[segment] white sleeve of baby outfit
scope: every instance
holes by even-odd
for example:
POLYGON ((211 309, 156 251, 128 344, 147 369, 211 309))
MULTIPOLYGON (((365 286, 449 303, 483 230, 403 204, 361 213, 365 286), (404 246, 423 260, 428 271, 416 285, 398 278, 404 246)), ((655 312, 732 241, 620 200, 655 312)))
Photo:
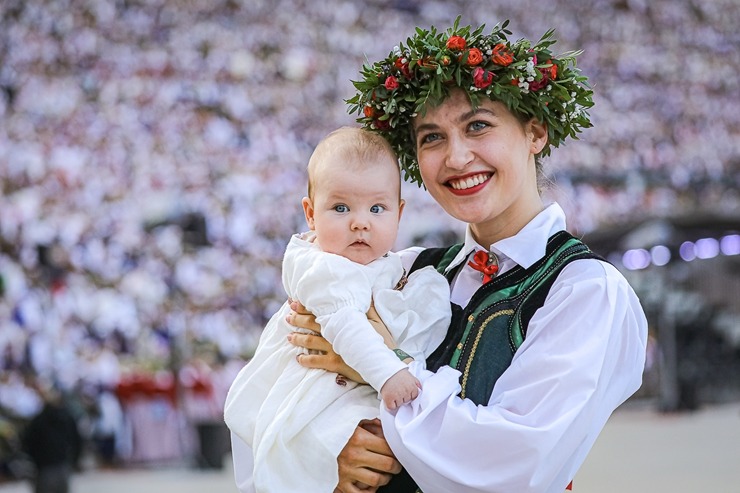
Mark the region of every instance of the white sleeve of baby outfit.
POLYGON ((335 351, 375 389, 380 390, 389 377, 407 367, 385 344, 382 338, 367 320, 367 314, 373 297, 373 284, 378 283, 393 286, 400 278, 403 271, 399 261, 394 257, 385 257, 366 265, 357 264, 343 257, 320 252, 317 248, 303 254, 299 260, 304 266, 308 265, 293 285, 294 289, 293 297, 299 300, 316 318, 322 329, 322 334, 332 345, 335 351))

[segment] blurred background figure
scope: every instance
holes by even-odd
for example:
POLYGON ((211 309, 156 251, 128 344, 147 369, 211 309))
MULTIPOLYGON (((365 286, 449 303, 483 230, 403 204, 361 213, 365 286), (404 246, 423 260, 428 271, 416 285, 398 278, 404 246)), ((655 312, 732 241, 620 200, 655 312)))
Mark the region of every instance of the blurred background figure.
POLYGON ((120 446, 121 435, 123 431, 123 412, 120 403, 113 390, 108 388, 102 388, 97 396, 96 411, 93 427, 92 436, 95 447, 95 452, 99 462, 99 467, 112 467, 119 464, 120 455, 118 447, 120 446))
POLYGON ((44 404, 40 412, 31 419, 26 428, 23 435, 23 445, 25 450, 35 466, 35 472, 33 476, 34 493, 69 493, 71 474, 79 465, 82 442, 77 423, 63 401, 61 394, 58 390, 48 387, 39 389, 44 404))

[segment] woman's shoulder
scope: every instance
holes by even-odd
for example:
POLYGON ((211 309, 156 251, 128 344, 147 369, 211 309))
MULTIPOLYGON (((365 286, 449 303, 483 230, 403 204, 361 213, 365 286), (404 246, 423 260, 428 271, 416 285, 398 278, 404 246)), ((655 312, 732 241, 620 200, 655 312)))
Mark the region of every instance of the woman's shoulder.
POLYGON ((408 272, 415 261, 421 252, 425 250, 425 247, 413 246, 396 252, 400 258, 404 269, 408 272))
POLYGON ((583 258, 571 262, 565 266, 558 277, 558 282, 573 285, 578 284, 582 285, 587 284, 591 286, 595 289, 611 287, 618 287, 625 290, 632 291, 632 289, 624 275, 612 263, 600 258, 583 258))
POLYGON ((458 252, 462 246, 462 243, 454 245, 441 247, 411 247, 399 252, 404 268, 409 272, 428 266, 433 266, 437 267, 441 262, 448 264, 458 252))

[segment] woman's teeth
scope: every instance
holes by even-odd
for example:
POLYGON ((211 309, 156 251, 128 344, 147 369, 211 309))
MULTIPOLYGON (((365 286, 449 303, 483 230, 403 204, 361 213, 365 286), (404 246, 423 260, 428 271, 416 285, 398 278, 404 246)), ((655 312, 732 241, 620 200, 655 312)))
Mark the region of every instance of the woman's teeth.
POLYGON ((488 178, 488 174, 479 174, 460 180, 450 181, 450 185, 453 189, 460 190, 471 188, 485 182, 488 178))

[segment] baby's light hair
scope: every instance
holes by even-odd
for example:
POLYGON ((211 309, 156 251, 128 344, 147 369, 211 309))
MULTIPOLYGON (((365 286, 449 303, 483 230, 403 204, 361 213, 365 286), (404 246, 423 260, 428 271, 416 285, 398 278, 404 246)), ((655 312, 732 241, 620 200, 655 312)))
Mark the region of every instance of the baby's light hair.
MULTIPOLYGON (((308 197, 313 199, 316 186, 314 179, 318 167, 325 162, 328 156, 342 159, 347 169, 352 170, 359 170, 369 165, 378 163, 379 157, 385 154, 395 163, 397 163, 397 155, 388 141, 378 134, 361 128, 353 127, 341 127, 330 133, 319 142, 311 156, 307 165, 308 181, 308 197)), ((400 199, 400 167, 397 166, 398 172, 399 201, 400 199)))

